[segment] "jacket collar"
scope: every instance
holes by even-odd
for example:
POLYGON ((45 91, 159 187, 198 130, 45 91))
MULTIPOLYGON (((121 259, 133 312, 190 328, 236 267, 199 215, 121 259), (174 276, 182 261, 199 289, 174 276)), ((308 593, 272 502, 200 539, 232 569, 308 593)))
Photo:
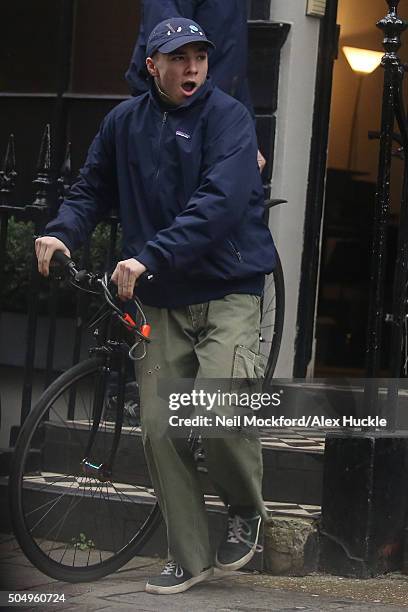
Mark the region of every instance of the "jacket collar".
POLYGON ((178 112, 200 103, 210 95, 214 88, 214 85, 211 78, 209 76, 203 84, 197 91, 182 104, 178 106, 171 106, 166 104, 161 98, 153 80, 150 87, 149 96, 154 105, 162 111, 173 112, 178 112))

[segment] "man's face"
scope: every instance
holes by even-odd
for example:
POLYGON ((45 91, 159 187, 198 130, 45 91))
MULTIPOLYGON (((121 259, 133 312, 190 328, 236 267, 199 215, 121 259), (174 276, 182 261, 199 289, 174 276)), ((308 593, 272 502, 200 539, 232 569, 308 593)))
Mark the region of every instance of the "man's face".
POLYGON ((156 80, 161 90, 169 97, 170 101, 177 105, 180 105, 196 92, 199 87, 203 84, 206 78, 208 70, 208 57, 207 46, 199 42, 193 42, 185 45, 168 54, 163 54, 159 51, 154 54, 153 58, 147 58, 146 63, 149 72, 156 80))

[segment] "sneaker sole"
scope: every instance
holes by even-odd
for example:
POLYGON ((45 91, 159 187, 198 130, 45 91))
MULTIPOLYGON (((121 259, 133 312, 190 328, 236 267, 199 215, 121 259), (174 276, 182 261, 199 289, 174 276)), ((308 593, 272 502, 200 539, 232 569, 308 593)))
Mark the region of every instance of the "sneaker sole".
POLYGON ((164 586, 154 585, 147 583, 145 589, 146 592, 152 594, 175 594, 183 592, 189 589, 193 586, 199 583, 204 581, 208 578, 213 575, 213 568, 209 568, 197 576, 194 576, 188 580, 179 585, 175 585, 167 587, 164 586))
POLYGON ((222 570, 227 571, 232 571, 240 569, 244 566, 251 560, 255 553, 258 541, 260 528, 262 520, 259 519, 256 537, 255 543, 254 544, 247 554, 236 561, 232 563, 226 564, 221 563, 218 559, 218 557, 216 554, 216 559, 215 561, 216 567, 222 570))

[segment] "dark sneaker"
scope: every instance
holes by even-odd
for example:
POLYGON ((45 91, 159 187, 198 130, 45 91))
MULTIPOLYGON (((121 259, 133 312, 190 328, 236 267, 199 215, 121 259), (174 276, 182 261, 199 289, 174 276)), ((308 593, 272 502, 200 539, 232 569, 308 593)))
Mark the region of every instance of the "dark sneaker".
POLYGON ((195 585, 205 580, 213 574, 213 568, 211 567, 204 570, 197 576, 193 576, 174 561, 170 560, 165 566, 163 570, 159 576, 149 579, 145 588, 146 592, 154 594, 174 594, 183 592, 195 585))
MULTIPOLYGON (((139 395, 138 384, 135 382, 127 382, 125 387, 124 410, 123 422, 124 426, 135 427, 140 426, 140 416, 139 395)), ((116 385, 114 385, 112 393, 108 391, 108 395, 103 418, 107 421, 111 421, 115 422, 116 420, 118 398, 115 393, 116 385)))
POLYGON ((256 552, 262 551, 262 546, 258 545, 258 541, 261 522, 261 516, 257 515, 251 518, 245 518, 236 514, 233 516, 229 516, 227 531, 225 538, 218 549, 216 557, 216 566, 221 569, 226 570, 237 570, 241 568, 249 562, 256 552))

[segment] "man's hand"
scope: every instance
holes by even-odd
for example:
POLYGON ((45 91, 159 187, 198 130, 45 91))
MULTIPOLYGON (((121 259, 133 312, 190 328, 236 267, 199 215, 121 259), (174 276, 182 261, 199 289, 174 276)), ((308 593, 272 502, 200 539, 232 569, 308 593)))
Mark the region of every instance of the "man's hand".
POLYGON ((258 166, 261 174, 266 164, 266 160, 260 151, 261 150, 258 150, 257 157, 258 166))
POLYGON ((35 249, 38 262, 38 270, 42 275, 47 277, 49 274, 49 265, 52 257, 55 251, 59 250, 69 257, 71 257, 70 251, 62 241, 52 236, 44 236, 39 238, 35 242, 35 249))
POLYGON ((146 271, 146 267, 134 258, 130 258, 119 262, 116 267, 112 275, 111 279, 118 287, 118 294, 120 299, 127 300, 132 298, 137 279, 146 271))

